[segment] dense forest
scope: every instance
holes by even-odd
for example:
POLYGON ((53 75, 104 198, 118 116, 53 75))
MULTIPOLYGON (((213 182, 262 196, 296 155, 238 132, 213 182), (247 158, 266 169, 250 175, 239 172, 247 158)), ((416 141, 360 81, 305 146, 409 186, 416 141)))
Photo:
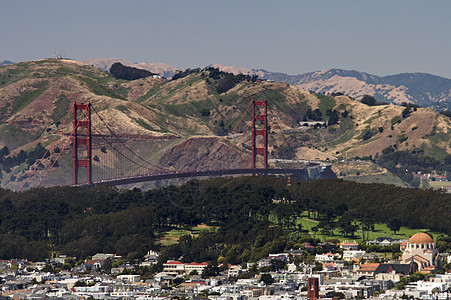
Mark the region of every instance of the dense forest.
POLYGON ((427 228, 449 235, 451 231, 451 195, 439 191, 410 189, 380 184, 363 184, 338 180, 292 181, 289 186, 286 179, 266 177, 240 177, 236 178, 218 178, 201 181, 191 181, 181 186, 172 186, 145 191, 137 189, 125 190, 103 186, 89 188, 67 187, 41 188, 18 193, 0 189, 0 259, 23 257, 33 260, 43 259, 53 253, 62 253, 73 256, 84 257, 100 252, 120 254, 128 258, 140 257, 150 249, 162 250, 162 259, 182 257, 186 260, 212 261, 223 255, 230 264, 257 260, 272 252, 280 251, 300 243, 300 236, 292 234, 302 229, 297 227, 296 220, 303 213, 320 221, 317 229, 324 232, 338 230, 352 237, 356 230, 356 224, 363 224, 369 228, 376 223, 389 223, 396 219, 400 225, 416 228, 427 228), (161 249, 157 241, 162 233, 172 228, 189 229, 200 224, 215 226, 215 230, 195 238, 189 235, 182 237, 178 244, 161 249))

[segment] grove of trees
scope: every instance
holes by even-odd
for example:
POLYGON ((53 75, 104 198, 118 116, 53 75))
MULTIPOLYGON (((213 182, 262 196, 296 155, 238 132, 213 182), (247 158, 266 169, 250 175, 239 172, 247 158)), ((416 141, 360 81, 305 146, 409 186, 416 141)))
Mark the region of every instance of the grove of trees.
POLYGON ((110 74, 119 79, 128 80, 134 80, 151 76, 156 75, 156 74, 143 69, 140 69, 132 67, 125 66, 118 62, 112 65, 109 70, 110 74))
POLYGON ((227 263, 240 263, 257 260, 272 253, 289 249, 309 237, 301 237, 302 228, 296 225, 296 219, 305 213, 319 221, 317 230, 343 234, 352 238, 358 223, 370 230, 376 222, 389 224, 394 219, 398 220, 400 225, 415 228, 427 228, 449 235, 451 231, 451 220, 448 215, 451 210, 451 195, 439 191, 410 189, 380 184, 362 184, 339 180, 293 181, 288 187, 286 179, 266 177, 238 177, 234 178, 218 178, 201 181, 192 181, 180 186, 172 186, 144 191, 138 189, 126 190, 103 186, 89 188, 69 187, 40 188, 18 193, 0 189, 0 259, 26 257, 32 260, 40 260, 56 252, 78 257, 85 257, 99 252, 116 253, 128 258, 140 257, 150 249, 161 250, 161 260, 182 258, 186 261, 216 261, 221 255, 227 263), (175 228, 188 230, 200 224, 212 226, 216 229, 196 237, 190 235, 182 236, 177 244, 162 248, 157 241, 163 232, 175 228))

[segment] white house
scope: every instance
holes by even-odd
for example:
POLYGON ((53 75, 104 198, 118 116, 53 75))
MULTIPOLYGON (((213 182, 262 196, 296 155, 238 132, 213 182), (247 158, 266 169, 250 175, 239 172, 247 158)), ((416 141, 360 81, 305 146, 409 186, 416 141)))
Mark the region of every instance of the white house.
POLYGON ((117 278, 118 281, 121 281, 125 283, 129 283, 140 282, 140 275, 118 275, 117 278))
POLYGON ((359 244, 354 241, 352 242, 345 241, 341 243, 340 244, 340 248, 344 250, 358 250, 359 244))
POLYGON ((333 258, 339 258, 340 256, 340 254, 338 253, 327 253, 323 254, 316 254, 315 257, 315 261, 322 262, 331 261, 335 259, 333 258))
POLYGON ((366 252, 362 250, 347 250, 343 251, 343 260, 350 261, 348 260, 358 259, 362 258, 365 254, 366 252))
POLYGON ((163 264, 163 271, 166 272, 184 272, 185 270, 185 264, 181 262, 177 261, 167 261, 167 262, 163 264))
POLYGON ((199 274, 202 273, 203 269, 209 265, 205 262, 199 263, 192 262, 187 264, 177 261, 167 261, 167 262, 163 264, 163 271, 166 272, 188 273, 189 273, 193 271, 197 271, 199 274))
POLYGON ((189 273, 193 271, 197 271, 199 275, 201 272, 202 274, 203 269, 208 266, 208 263, 204 262, 200 263, 190 262, 192 263, 186 264, 184 265, 185 269, 185 272, 189 273))

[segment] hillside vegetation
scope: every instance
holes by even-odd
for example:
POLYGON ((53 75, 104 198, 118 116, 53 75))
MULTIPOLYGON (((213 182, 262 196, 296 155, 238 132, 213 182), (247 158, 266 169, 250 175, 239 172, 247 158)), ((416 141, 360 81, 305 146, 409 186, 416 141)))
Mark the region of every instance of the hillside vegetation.
MULTIPOLYGON (((389 105, 369 106, 346 96, 327 96, 309 93, 286 83, 259 80, 255 77, 225 73, 211 67, 180 72, 171 81, 149 77, 130 81, 117 79, 108 73, 82 63, 69 60, 48 59, 0 66, 0 149, 6 147, 8 154, 0 159, 14 158, 22 151, 29 153, 35 149, 38 143, 46 146, 52 141, 73 102, 91 102, 94 108, 117 135, 176 138, 170 143, 155 144, 157 151, 145 146, 145 142, 128 138, 128 142, 139 148, 141 154, 155 164, 169 166, 188 167, 204 156, 229 133, 233 130, 252 100, 268 100, 269 105, 270 143, 270 158, 338 160, 357 157, 373 159, 377 164, 383 155, 399 151, 405 151, 416 158, 432 157, 443 166, 451 153, 450 142, 451 121, 448 116, 423 108, 389 105), (322 126, 302 126, 308 122, 325 122, 322 126), (193 155, 185 155, 189 149, 193 155)), ((18 164, 2 171, 1 186, 17 190, 29 167, 17 160, 18 164)), ((231 168, 245 166, 251 144, 249 133, 247 139, 236 145, 236 154, 225 157, 221 164, 231 168)), ((250 123, 250 114, 235 130, 235 134, 246 131, 250 123)), ((390 171, 395 173, 403 164, 395 164, 390 171)), ((63 131, 66 135, 72 131, 68 125, 63 131)), ((93 115, 93 123, 99 122, 98 116, 93 115)), ((70 154, 64 154, 61 159, 70 158, 70 154)))

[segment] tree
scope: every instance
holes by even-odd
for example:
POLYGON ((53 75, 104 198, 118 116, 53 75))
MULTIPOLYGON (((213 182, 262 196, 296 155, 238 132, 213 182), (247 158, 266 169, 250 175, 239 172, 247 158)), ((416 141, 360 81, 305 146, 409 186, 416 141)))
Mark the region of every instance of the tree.
POLYGON ((331 126, 337 124, 339 120, 339 113, 335 110, 328 110, 325 114, 329 116, 328 125, 329 126, 331 126))
POLYGON ((53 269, 49 264, 47 264, 44 266, 45 267, 41 269, 41 272, 44 273, 48 272, 53 273, 54 270, 53 269))
POLYGON ((0 150, 0 160, 2 160, 4 156, 6 156, 10 154, 10 152, 7 146, 5 146, 1 149, 0 150))
POLYGON ((408 106, 402 111, 402 118, 405 118, 409 116, 411 112, 411 108, 412 107, 408 106))
POLYGON ((269 285, 273 283, 274 283, 274 279, 272 278, 271 274, 267 273, 261 275, 261 282, 265 283, 265 285, 269 285))
POLYGON ((377 104, 377 102, 374 96, 370 95, 364 95, 361 100, 361 103, 363 103, 369 106, 376 106, 377 104))
POLYGON ((314 266, 313 271, 318 272, 323 270, 323 266, 322 263, 318 262, 315 262, 315 268, 314 266))
POLYGON ((340 231, 341 231, 344 236, 353 236, 357 230, 358 228, 358 226, 354 224, 352 224, 352 219, 347 218, 345 217, 341 217, 337 223, 338 226, 340 231))
POLYGON ((201 115, 204 116, 209 116, 210 114, 210 110, 205 108, 201 110, 201 115))
POLYGON ((365 231, 374 231, 375 227, 375 219, 372 217, 365 217, 367 218, 362 218, 360 221, 362 225, 362 229, 365 231))
POLYGON ((101 268, 103 272, 106 272, 104 273, 109 274, 111 272, 112 266, 112 260, 113 259, 109 258, 105 260, 101 268))
POLYGON ((346 297, 344 293, 342 292, 335 292, 332 294, 332 298, 335 299, 346 299, 346 297))
POLYGON ((270 267, 272 271, 274 271, 283 270, 287 264, 286 262, 279 259, 272 259, 270 262, 270 267))
POLYGON ((219 269, 217 265, 218 264, 210 264, 210 263, 203 269, 202 274, 202 278, 206 278, 218 275, 219 269))
POLYGON ((370 131, 368 131, 363 135, 362 139, 365 141, 369 139, 373 136, 373 133, 370 131))
POLYGON ((401 222, 397 219, 395 218, 390 221, 388 225, 389 229, 393 231, 394 233, 395 235, 396 233, 396 232, 400 230, 401 226, 401 222))

